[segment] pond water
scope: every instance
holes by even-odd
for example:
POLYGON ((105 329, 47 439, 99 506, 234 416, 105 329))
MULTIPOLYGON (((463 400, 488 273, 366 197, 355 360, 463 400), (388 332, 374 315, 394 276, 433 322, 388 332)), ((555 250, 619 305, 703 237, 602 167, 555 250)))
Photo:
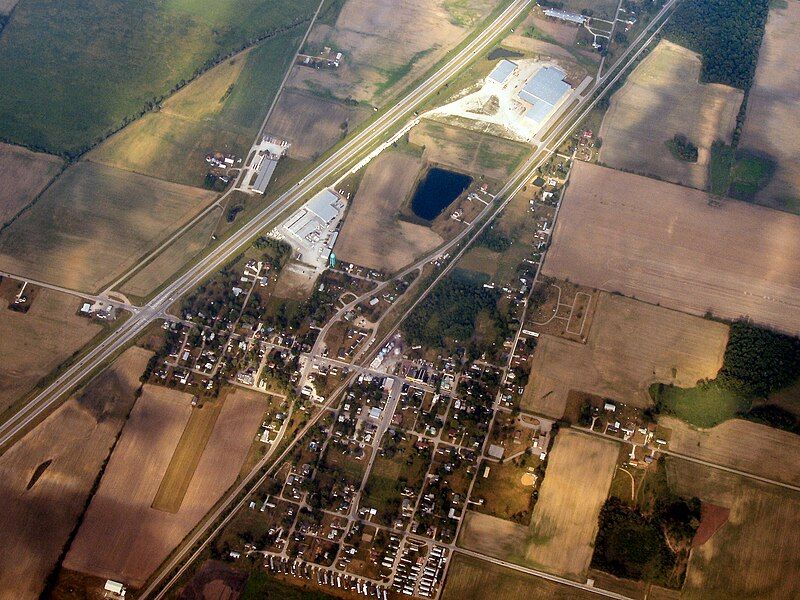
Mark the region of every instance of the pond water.
POLYGON ((427 173, 417 188, 411 202, 412 211, 417 217, 429 221, 434 219, 448 206, 466 190, 473 180, 470 176, 460 173, 433 167, 427 173))

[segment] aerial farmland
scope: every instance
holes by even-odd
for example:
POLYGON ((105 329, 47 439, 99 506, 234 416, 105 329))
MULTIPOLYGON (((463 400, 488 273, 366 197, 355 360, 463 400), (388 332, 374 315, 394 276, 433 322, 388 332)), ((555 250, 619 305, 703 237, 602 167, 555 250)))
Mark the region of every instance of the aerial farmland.
POLYGON ((798 0, 351 0, 89 1, 0 0, 0 473, 0 600, 302 599, 449 600, 800 598, 800 266, 800 225, 793 185, 792 100, 797 93, 791 53, 798 0))

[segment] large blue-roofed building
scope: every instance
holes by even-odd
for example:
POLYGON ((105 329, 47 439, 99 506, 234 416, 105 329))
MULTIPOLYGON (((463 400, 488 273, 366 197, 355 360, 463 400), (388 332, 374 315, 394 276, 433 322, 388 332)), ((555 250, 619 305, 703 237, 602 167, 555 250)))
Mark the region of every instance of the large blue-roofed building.
POLYGON ((542 125, 556 107, 572 89, 570 85, 564 81, 566 74, 563 70, 553 66, 540 68, 525 84, 519 94, 521 99, 532 106, 526 113, 527 117, 542 125))

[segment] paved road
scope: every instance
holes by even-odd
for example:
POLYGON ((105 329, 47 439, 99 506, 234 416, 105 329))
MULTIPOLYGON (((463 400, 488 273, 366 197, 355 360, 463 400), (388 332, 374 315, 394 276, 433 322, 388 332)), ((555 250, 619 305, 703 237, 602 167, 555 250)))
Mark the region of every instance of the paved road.
POLYGON ((96 295, 83 293, 79 291, 64 287, 39 281, 2 271, 0 271, 0 277, 3 277, 27 283, 38 287, 45 288, 65 294, 74 296, 82 299, 109 304, 117 308, 133 313, 137 313, 139 308, 131 304, 115 300, 104 295, 96 295))
POLYGON ((431 96, 460 71, 478 54, 487 49, 498 35, 509 26, 530 5, 530 0, 516 0, 485 29, 428 79, 403 98, 319 165, 300 182, 259 213, 238 231, 171 283, 125 323, 68 369, 45 389, 30 400, 27 405, 0 426, 0 447, 5 446, 33 424, 65 394, 98 369, 106 361, 129 344, 153 321, 161 317, 174 302, 238 253, 240 249, 267 226, 300 201, 309 197, 337 175, 341 174, 355 164, 362 153, 378 143, 416 107, 431 96))

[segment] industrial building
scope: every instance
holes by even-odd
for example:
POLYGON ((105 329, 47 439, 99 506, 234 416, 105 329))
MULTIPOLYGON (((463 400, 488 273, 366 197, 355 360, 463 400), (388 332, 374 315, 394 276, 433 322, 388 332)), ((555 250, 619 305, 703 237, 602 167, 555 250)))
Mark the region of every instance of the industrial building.
POLYGON ((488 79, 503 85, 519 66, 515 62, 504 59, 502 59, 488 76, 488 79))
POLYGON ((588 17, 580 14, 555 8, 545 8, 544 11, 545 16, 577 25, 582 25, 587 21, 588 17))
POLYGON ((341 197, 329 189, 325 189, 316 195, 291 216, 276 230, 277 236, 290 242, 302 256, 303 262, 310 265, 317 265, 321 268, 325 267, 338 236, 337 225, 344 213, 345 203, 341 197))
POLYGON ((525 112, 525 117, 535 122, 540 126, 544 124, 549 117, 572 90, 571 86, 563 80, 567 74, 557 66, 547 66, 540 69, 525 84, 519 94, 520 98, 532 107, 525 112))
POLYGON ((277 166, 279 160, 286 152, 289 146, 288 142, 265 136, 258 146, 252 169, 257 172, 256 179, 252 186, 253 190, 261 194, 265 194, 267 188, 277 166))

